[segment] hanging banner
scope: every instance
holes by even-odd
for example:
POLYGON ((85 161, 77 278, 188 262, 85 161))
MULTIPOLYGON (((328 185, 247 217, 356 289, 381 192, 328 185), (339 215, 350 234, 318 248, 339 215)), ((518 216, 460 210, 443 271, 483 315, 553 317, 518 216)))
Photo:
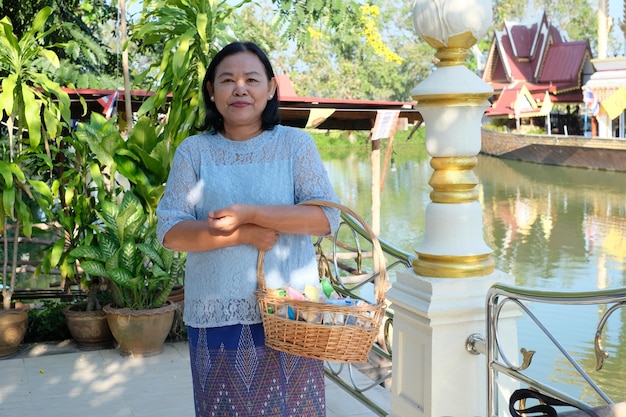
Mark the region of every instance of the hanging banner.
POLYGON ((372 129, 372 135, 371 140, 377 140, 385 138, 389 138, 393 136, 396 130, 399 116, 400 112, 399 110, 378 110, 374 126, 372 129))
POLYGON ((335 108, 314 108, 310 110, 308 119, 305 128, 315 128, 322 124, 329 117, 335 112, 335 108))
POLYGON ((607 114, 610 120, 616 119, 626 108, 626 88, 620 86, 620 88, 603 101, 600 104, 607 114))

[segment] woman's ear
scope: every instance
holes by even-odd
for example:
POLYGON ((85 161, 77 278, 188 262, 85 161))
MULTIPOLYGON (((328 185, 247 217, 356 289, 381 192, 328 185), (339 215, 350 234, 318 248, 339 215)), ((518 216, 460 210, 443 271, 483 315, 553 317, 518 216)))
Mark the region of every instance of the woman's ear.
POLYGON ((212 86, 210 82, 207 82, 205 85, 205 87, 207 91, 208 92, 212 102, 213 100, 214 102, 214 94, 212 86))
POLYGON ((268 97, 273 97, 277 92, 277 86, 278 88, 276 77, 274 77, 270 80, 269 84, 268 93, 268 97))

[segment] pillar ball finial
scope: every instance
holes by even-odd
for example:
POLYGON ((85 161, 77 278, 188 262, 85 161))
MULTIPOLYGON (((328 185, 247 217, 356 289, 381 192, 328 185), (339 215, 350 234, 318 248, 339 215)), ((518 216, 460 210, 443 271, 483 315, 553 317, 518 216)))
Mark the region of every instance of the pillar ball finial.
POLYGON ((474 39, 474 43, 485 35, 492 21, 492 0, 414 0, 413 19, 415 30, 418 36, 426 40, 429 44, 437 49, 448 47, 470 47, 474 44, 467 45, 450 45, 449 40, 469 32, 474 39))

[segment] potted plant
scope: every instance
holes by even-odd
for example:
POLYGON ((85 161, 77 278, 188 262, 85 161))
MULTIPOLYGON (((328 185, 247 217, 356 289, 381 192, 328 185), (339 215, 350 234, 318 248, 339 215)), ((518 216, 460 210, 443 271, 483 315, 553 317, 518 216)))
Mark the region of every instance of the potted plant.
POLYGON ((177 280, 182 276, 184 269, 184 255, 167 249, 160 245, 156 236, 156 219, 147 214, 141 201, 132 191, 125 191, 120 202, 113 200, 102 201, 99 209, 96 213, 100 222, 95 244, 79 247, 72 251, 72 255, 80 259, 83 270, 93 276, 106 277, 110 283, 114 302, 104 307, 110 329, 119 345, 121 356, 150 356, 160 354, 173 322, 176 305, 168 302, 167 298, 177 280))
MULTIPOLYGON (((44 257, 36 272, 50 274, 53 269, 61 273, 61 286, 68 295, 77 286, 80 291, 74 302, 66 306, 63 311, 68 330, 81 349, 89 350, 113 347, 113 338, 102 307, 105 302, 108 287, 106 278, 88 274, 81 268, 79 260, 71 254, 73 249, 80 246, 88 246, 93 243, 98 231, 93 225, 98 219, 96 212, 100 201, 115 193, 108 185, 103 176, 88 144, 80 138, 85 128, 78 124, 77 129, 72 131, 56 149, 53 158, 52 184, 51 188, 54 201, 51 211, 51 226, 52 243, 44 253, 44 257)), ((103 138, 106 131, 102 130, 103 138)))
POLYGON ((55 30, 55 25, 46 30, 46 22, 51 13, 51 7, 44 7, 36 16, 30 27, 19 40, 13 32, 13 26, 9 18, 5 17, 0 20, 0 71, 2 78, 0 93, 0 117, 6 125, 7 137, 3 137, 0 149, 0 189, 2 196, 0 203, 0 230, 3 242, 2 291, 2 308, 0 312, 0 357, 14 354, 24 337, 28 320, 28 312, 24 309, 16 309, 12 299, 17 277, 18 259, 20 234, 31 237, 35 220, 49 218, 49 208, 52 203, 52 196, 48 181, 51 168, 51 145, 60 140, 62 131, 70 122, 70 102, 68 94, 63 91, 58 84, 48 78, 46 68, 59 68, 58 56, 53 51, 42 46, 46 35, 55 30))

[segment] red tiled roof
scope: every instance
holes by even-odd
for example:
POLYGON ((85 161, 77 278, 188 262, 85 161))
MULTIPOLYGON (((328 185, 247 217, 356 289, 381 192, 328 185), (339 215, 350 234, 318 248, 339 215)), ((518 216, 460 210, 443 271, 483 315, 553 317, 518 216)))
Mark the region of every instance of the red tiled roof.
POLYGON ((562 82, 571 83, 572 87, 580 86, 580 78, 581 66, 585 63, 585 58, 590 59, 589 46, 588 41, 575 41, 577 42, 559 43, 554 43, 550 45, 541 73, 538 79, 539 83, 562 82))
POLYGON ((493 107, 487 110, 487 115, 513 115, 512 105, 521 85, 525 85, 535 98, 542 100, 546 92, 550 93, 552 101, 565 103, 582 102, 583 75, 591 75, 591 51, 588 41, 566 42, 558 30, 548 22, 545 12, 539 20, 531 24, 505 22, 502 30, 495 32, 483 79, 491 84, 495 94, 493 107), (586 70, 590 74, 583 74, 586 70))
POLYGON ((282 123, 298 127, 305 127, 311 110, 316 109, 336 109, 318 128, 325 129, 360 130, 368 130, 373 127, 378 110, 400 110, 400 118, 407 118, 410 124, 422 121, 421 115, 415 108, 415 103, 373 100, 363 100, 328 98, 310 97, 297 95, 291 81, 287 75, 279 74, 277 76, 280 105, 281 119, 282 123))
MULTIPOLYGON (((412 102, 403 102, 368 100, 353 100, 297 96, 290 79, 285 75, 278 75, 280 107, 280 116, 283 124, 299 127, 305 127, 311 110, 317 108, 329 108, 336 109, 332 115, 327 118, 325 122, 317 127, 324 129, 357 130, 368 130, 373 127, 378 110, 400 110, 400 117, 408 119, 409 123, 421 122, 422 118, 412 102)), ((73 89, 63 88, 70 95, 72 116, 76 119, 84 118, 89 116, 84 114, 80 98, 85 101, 89 112, 103 112, 103 106, 97 101, 103 97, 114 95, 115 90, 73 89)), ((131 91, 131 108, 136 112, 144 101, 154 93, 145 91, 131 91)), ((124 112, 125 106, 124 92, 119 90, 116 106, 119 112, 124 112)))
POLYGON ((524 84, 527 87, 535 101, 539 106, 544 98, 546 90, 551 94, 551 100, 563 103, 582 103, 582 91, 578 89, 563 93, 555 96, 550 89, 557 91, 557 86, 553 85, 547 89, 541 85, 539 86, 526 83, 516 83, 518 84, 506 87, 496 98, 492 106, 486 110, 485 114, 492 117, 499 116, 503 116, 514 117, 515 113, 514 104, 524 84))
POLYGON ((537 24, 533 24, 532 26, 515 25, 510 28, 508 36, 510 37, 510 45, 515 48, 517 58, 523 58, 530 59, 532 47, 537 29, 537 24))

